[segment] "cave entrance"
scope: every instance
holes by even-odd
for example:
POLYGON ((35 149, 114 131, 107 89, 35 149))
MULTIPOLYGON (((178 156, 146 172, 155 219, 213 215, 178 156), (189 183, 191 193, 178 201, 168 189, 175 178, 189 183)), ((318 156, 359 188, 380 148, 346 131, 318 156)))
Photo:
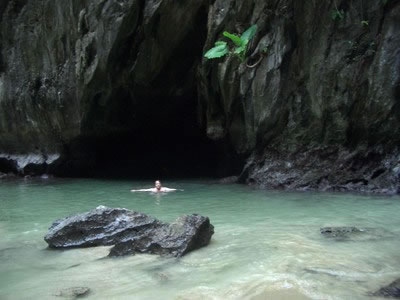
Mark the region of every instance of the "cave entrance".
POLYGON ((240 171, 243 164, 241 159, 233 155, 226 141, 215 142, 206 137, 206 130, 200 126, 198 118, 197 97, 197 89, 191 89, 182 95, 163 96, 146 94, 145 98, 137 97, 132 98, 129 92, 122 90, 118 91, 111 97, 110 104, 101 109, 94 106, 92 113, 88 117, 84 132, 81 136, 65 146, 66 150, 64 162, 57 166, 53 173, 60 176, 77 177, 127 178, 153 179, 178 178, 219 177, 237 175, 240 171))
MULTIPOLYGON (((196 95, 192 93, 178 97, 161 97, 141 99, 132 109, 132 113, 126 112, 127 106, 120 107, 121 113, 115 116, 121 122, 126 123, 131 122, 130 126, 97 139, 95 143, 95 175, 105 177, 162 178, 178 177, 182 178, 205 177, 214 177, 220 175, 219 164, 221 153, 219 145, 207 138, 204 130, 200 128, 197 118, 197 102, 196 95), (124 122, 120 114, 124 114, 131 119, 124 122)), ((130 102, 122 99, 121 103, 130 102)))
MULTIPOLYGON (((117 52, 110 56, 111 92, 89 95, 90 109, 82 126, 84 134, 68 147, 71 165, 78 164, 79 176, 124 177, 160 179, 175 177, 185 178, 202 177, 221 177, 236 174, 242 165, 240 160, 226 160, 226 157, 231 157, 227 141, 214 142, 206 137, 206 130, 199 125, 197 104, 198 96, 196 77, 196 70, 203 54, 203 47, 207 34, 207 6, 199 12, 194 24, 180 44, 173 52, 165 65, 158 71, 154 78, 150 77, 147 82, 136 81, 126 66, 127 62, 135 60, 135 55, 132 51, 131 43, 135 41, 135 34, 122 40, 115 48, 117 52)), ((66 173, 70 172, 67 166, 66 173)))

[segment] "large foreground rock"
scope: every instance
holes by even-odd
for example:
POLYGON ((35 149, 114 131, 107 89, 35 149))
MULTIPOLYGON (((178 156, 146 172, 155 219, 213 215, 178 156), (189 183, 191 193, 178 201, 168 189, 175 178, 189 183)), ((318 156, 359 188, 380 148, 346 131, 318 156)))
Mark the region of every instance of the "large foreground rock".
POLYGON ((104 206, 100 206, 95 209, 88 212, 64 218, 53 223, 44 239, 48 244, 50 248, 62 248, 87 247, 105 245, 116 245, 111 249, 110 256, 118 256, 137 253, 149 253, 179 257, 191 251, 207 245, 209 242, 214 232, 214 228, 207 217, 194 214, 180 217, 174 222, 170 224, 164 223, 147 215, 137 212, 121 208, 109 208, 104 206))

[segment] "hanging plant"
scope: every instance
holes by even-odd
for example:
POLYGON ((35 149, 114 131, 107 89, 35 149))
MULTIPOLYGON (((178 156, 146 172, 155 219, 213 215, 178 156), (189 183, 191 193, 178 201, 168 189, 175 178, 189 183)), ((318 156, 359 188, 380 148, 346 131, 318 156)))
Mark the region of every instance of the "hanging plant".
POLYGON ((229 39, 234 46, 231 46, 225 41, 218 40, 215 44, 213 48, 209 49, 204 55, 207 59, 214 59, 222 57, 228 54, 232 54, 238 57, 242 62, 245 60, 247 51, 248 45, 251 40, 255 35, 257 30, 257 25, 253 25, 250 27, 240 35, 233 34, 226 31, 223 32, 223 36, 229 39))

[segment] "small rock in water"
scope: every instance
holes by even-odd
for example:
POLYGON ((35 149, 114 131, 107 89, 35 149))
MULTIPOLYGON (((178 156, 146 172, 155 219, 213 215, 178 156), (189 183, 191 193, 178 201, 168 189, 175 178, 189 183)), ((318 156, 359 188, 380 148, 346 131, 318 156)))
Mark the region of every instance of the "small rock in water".
POLYGON ((340 239, 348 238, 351 234, 364 232, 364 230, 354 227, 324 227, 320 229, 321 234, 322 234, 327 237, 336 238, 342 238, 340 239))
POLYGON ((400 278, 394 281, 390 284, 382 288, 375 292, 371 293, 372 296, 382 297, 399 298, 400 298, 400 278))
POLYGON ((86 287, 69 287, 71 288, 66 288, 59 291, 55 296, 60 297, 72 299, 78 298, 85 297, 90 293, 90 288, 86 287))

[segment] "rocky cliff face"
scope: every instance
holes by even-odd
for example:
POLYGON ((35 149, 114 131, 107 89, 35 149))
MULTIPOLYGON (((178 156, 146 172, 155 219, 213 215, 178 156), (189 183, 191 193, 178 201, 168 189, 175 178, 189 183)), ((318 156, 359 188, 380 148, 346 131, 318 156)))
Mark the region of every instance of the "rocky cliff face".
POLYGON ((232 142, 236 151, 251 154, 240 180, 275 188, 342 190, 379 190, 386 189, 395 192, 399 186, 399 156, 397 150, 399 139, 400 37, 394 33, 399 30, 400 6, 398 1, 307 1, 220 1, 216 0, 210 11, 206 48, 211 46, 222 30, 232 31, 257 23, 259 30, 250 48, 248 64, 262 60, 255 67, 248 67, 233 57, 217 62, 203 61, 201 68, 201 101, 209 136, 218 139, 226 138, 232 142))
MULTIPOLYGON (((196 124, 196 89, 194 80, 196 60, 201 59, 206 30, 207 8, 204 1, 189 2, 185 1, 138 1, 134 0, 114 1, 65 1, 58 3, 43 0, 35 1, 10 0, 2 3, 1 13, 0 134, 0 149, 4 154, 3 164, 9 166, 14 157, 7 154, 21 154, 32 153, 43 155, 45 160, 49 154, 62 156, 50 170, 61 175, 93 175, 107 165, 118 166, 121 172, 142 174, 149 169, 160 169, 158 176, 178 165, 183 168, 190 163, 180 161, 196 158, 196 154, 188 158, 188 153, 200 150, 209 155, 211 163, 194 161, 192 165, 194 169, 213 163, 214 146, 208 142, 196 124), (171 166, 170 161, 179 161, 171 166)), ((17 168, 23 173, 26 160, 17 162, 17 168)))
MULTIPOLYGON (((399 141, 400 93, 400 39, 399 34, 400 4, 397 0, 316 1, 262 0, 168 1, 123 0, 119 1, 38 1, 10 0, 0 3, 1 32, 0 45, 0 151, 6 154, 60 154, 61 158, 52 170, 61 174, 85 174, 112 156, 119 156, 123 162, 134 161, 132 166, 139 168, 144 155, 169 154, 150 167, 154 169, 170 169, 175 166, 164 163, 185 158, 185 162, 208 161, 211 167, 222 161, 223 174, 241 171, 240 181, 276 188, 379 191, 398 192, 400 172, 400 158, 397 146, 399 141), (226 31, 240 33, 252 24, 257 24, 258 30, 250 45, 246 61, 242 62, 233 56, 216 60, 207 60, 201 56, 226 31)), ((10 158, 3 165, 10 166, 10 158)))

